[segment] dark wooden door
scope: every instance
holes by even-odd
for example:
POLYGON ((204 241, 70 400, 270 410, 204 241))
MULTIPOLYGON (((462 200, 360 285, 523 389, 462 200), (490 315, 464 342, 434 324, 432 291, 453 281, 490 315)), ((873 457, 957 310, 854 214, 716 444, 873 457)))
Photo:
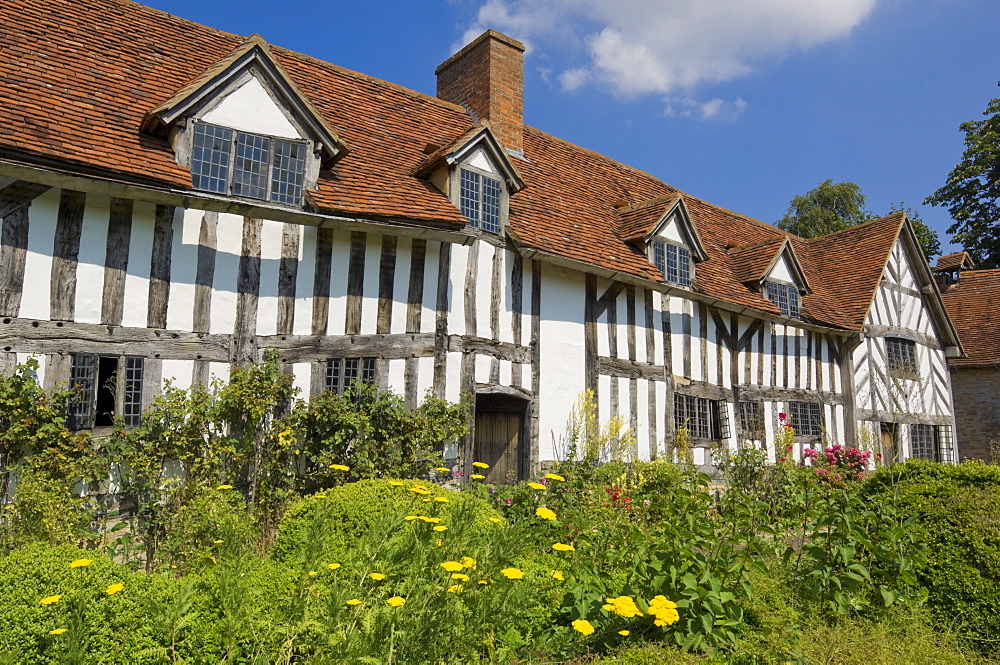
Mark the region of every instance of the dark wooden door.
POLYGON ((524 411, 523 402, 512 398, 496 399, 500 396, 477 395, 477 402, 473 461, 485 462, 491 466, 486 470, 473 470, 486 476, 487 482, 500 483, 517 481, 522 478, 522 456, 524 452, 521 439, 524 422, 524 411))

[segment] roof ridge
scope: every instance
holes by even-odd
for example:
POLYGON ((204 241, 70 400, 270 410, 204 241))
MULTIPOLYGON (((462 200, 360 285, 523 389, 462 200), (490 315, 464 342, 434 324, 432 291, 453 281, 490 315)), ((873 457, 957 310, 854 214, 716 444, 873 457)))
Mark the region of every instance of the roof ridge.
POLYGON ((735 246, 728 250, 728 254, 732 255, 743 252, 764 247, 771 244, 783 243, 789 239, 786 237, 774 237, 766 240, 748 244, 735 246))
POLYGON ((899 216, 906 215, 905 211, 898 211, 885 216, 869 220, 853 226, 823 235, 810 238, 803 238, 806 242, 811 243, 814 241, 822 240, 850 232, 879 223, 885 223, 892 218, 899 216))
POLYGON ((673 199, 683 196, 683 192, 676 191, 666 195, 638 202, 624 207, 616 208, 617 214, 625 214, 662 204, 668 203, 673 199))

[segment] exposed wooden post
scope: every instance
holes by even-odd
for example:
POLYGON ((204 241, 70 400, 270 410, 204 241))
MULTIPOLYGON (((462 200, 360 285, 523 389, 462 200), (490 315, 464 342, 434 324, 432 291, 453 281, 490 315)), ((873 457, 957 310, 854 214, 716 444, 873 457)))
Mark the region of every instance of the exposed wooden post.
POLYGON ((50 276, 50 320, 74 321, 75 316, 75 305, 78 259, 86 199, 86 194, 65 188, 61 193, 55 234, 53 244, 53 258, 50 276))
POLYGON ((131 199, 112 198, 107 239, 101 321, 104 325, 121 326, 124 308, 125 277, 128 265, 133 211, 133 203, 131 199))
POLYGON ((166 329, 171 275, 171 260, 175 206, 157 205, 155 215, 152 251, 150 265, 150 279, 148 290, 147 327, 166 329))

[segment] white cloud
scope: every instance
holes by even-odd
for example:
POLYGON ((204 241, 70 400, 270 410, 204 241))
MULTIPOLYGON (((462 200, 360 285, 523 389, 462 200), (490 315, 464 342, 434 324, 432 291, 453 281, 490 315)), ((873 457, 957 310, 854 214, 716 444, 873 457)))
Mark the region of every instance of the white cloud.
MULTIPOLYGON (((878 0, 487 0, 479 9, 476 24, 464 33, 467 42, 488 28, 497 29, 535 46, 556 44, 587 63, 568 67, 557 77, 564 89, 570 90, 589 83, 603 84, 624 97, 655 93, 674 95, 702 84, 726 81, 746 75, 762 62, 845 36, 868 16, 878 0)), ((713 103, 721 109, 739 104, 712 100, 703 104, 705 117, 711 117, 713 103)))
POLYGON ((731 102, 718 98, 714 98, 707 101, 701 102, 689 97, 674 97, 665 100, 664 114, 670 117, 683 117, 701 120, 712 120, 735 121, 748 105, 741 97, 731 102))

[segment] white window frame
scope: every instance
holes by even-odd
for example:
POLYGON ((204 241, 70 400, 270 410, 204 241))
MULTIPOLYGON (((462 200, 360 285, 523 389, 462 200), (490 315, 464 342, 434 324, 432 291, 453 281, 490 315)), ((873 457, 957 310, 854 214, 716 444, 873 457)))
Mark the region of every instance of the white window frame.
POLYGON ((454 170, 453 189, 456 193, 455 200, 456 205, 469 222, 470 228, 476 229, 486 234, 501 235, 506 224, 508 208, 508 191, 503 178, 495 173, 463 163, 457 165, 454 170), (497 214, 496 229, 484 227, 483 211, 485 203, 484 180, 489 180, 495 182, 498 188, 497 214), (478 191, 474 201, 475 207, 473 216, 467 215, 463 172, 476 177, 478 187, 478 191))

